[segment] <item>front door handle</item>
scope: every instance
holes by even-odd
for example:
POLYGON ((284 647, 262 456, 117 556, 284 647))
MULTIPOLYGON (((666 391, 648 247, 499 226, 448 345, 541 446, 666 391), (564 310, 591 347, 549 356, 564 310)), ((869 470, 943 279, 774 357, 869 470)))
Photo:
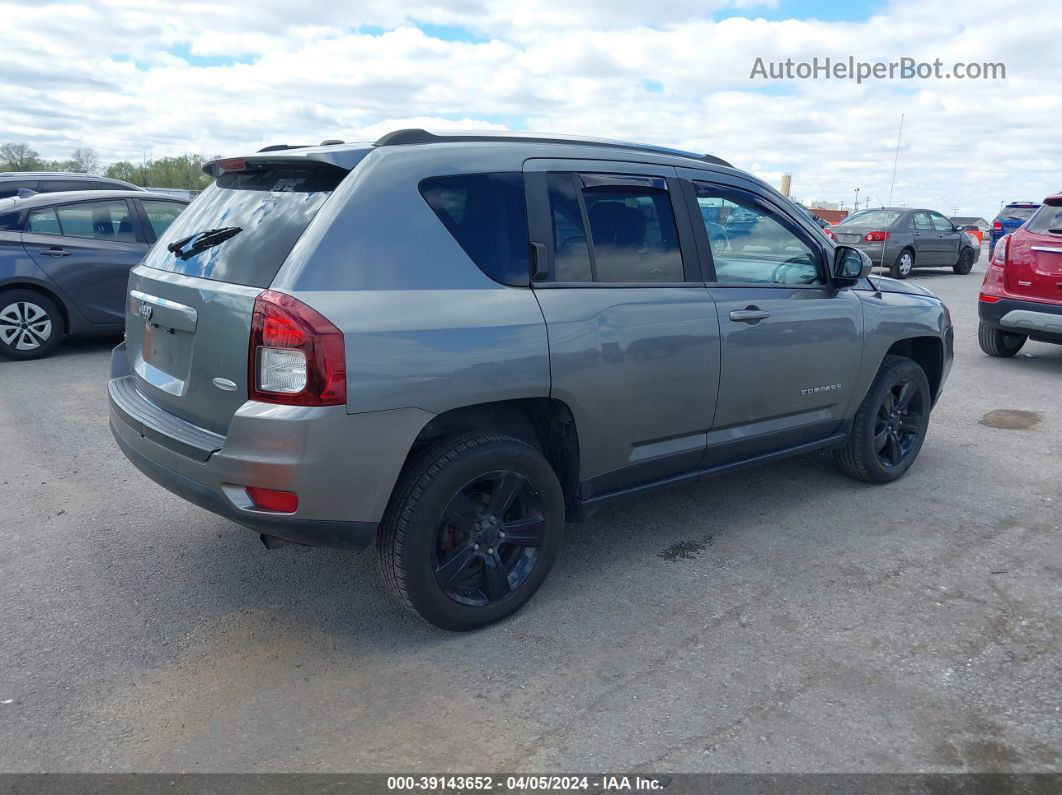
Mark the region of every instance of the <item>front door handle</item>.
POLYGON ((733 310, 728 314, 731 320, 737 322, 743 322, 753 324, 769 317, 769 312, 762 310, 754 306, 750 306, 743 310, 733 310))
POLYGON ((55 257, 68 256, 70 252, 58 246, 51 246, 42 250, 44 254, 55 257))

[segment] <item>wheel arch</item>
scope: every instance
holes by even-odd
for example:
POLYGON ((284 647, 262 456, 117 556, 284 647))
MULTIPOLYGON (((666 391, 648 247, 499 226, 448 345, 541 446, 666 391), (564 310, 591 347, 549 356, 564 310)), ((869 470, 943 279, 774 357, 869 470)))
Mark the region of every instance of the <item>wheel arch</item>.
POLYGON ((471 431, 487 431, 507 434, 526 442, 540 450, 556 472, 564 493, 567 519, 572 520, 578 518, 579 447, 578 434, 574 417, 569 407, 562 401, 555 398, 537 397, 490 402, 461 406, 436 415, 421 429, 405 459, 407 463, 425 446, 441 438, 455 433, 471 431))
POLYGON ((933 336, 917 336, 894 341, 886 352, 884 356, 893 355, 903 356, 917 362, 926 374, 931 390, 933 403, 935 403, 940 391, 944 374, 944 344, 942 340, 933 336))

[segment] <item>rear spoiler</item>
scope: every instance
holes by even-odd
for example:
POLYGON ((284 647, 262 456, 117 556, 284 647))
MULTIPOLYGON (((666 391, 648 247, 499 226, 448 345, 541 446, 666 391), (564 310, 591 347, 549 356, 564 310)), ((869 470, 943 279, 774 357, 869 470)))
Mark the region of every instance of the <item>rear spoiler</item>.
POLYGON ((249 165, 283 162, 298 163, 316 162, 350 171, 372 150, 370 144, 341 147, 335 145, 310 147, 286 147, 282 149, 266 148, 270 151, 261 151, 245 157, 233 158, 219 158, 205 163, 201 169, 209 176, 215 178, 227 170, 243 170, 249 165), (238 169, 226 168, 225 163, 234 164, 236 160, 245 164, 238 169))

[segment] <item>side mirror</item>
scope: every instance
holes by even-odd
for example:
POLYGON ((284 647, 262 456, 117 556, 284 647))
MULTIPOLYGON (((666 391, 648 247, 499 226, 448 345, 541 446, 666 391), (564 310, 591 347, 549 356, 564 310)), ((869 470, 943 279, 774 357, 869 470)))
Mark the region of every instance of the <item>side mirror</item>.
POLYGON ((835 250, 832 266, 832 281, 835 286, 853 286, 861 279, 867 276, 871 273, 873 262, 867 254, 857 249, 848 246, 838 245, 835 250))

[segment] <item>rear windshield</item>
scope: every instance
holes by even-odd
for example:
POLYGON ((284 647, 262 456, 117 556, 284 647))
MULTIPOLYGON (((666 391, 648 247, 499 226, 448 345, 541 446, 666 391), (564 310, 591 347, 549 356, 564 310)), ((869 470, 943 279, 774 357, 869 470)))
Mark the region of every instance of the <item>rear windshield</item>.
POLYGON ((870 210, 851 215, 842 220, 839 225, 851 224, 861 226, 869 226, 886 227, 890 226, 902 215, 902 211, 880 210, 870 210))
POLYGON ((332 165, 282 162, 250 167, 247 171, 224 173, 178 216, 149 252, 142 264, 164 271, 257 287, 267 287, 272 282, 284 261, 314 216, 348 172, 332 165), (241 230, 216 244, 184 258, 183 253, 194 251, 195 238, 173 253, 166 246, 192 236, 222 228, 237 228, 241 230))
POLYGON ((996 220, 1026 220, 1034 214, 1038 208, 1037 206, 1009 206, 1003 208, 998 215, 996 220))
POLYGON ((1025 227, 1029 231, 1036 234, 1043 234, 1062 235, 1062 206, 1053 206, 1044 204, 1039 209, 1025 227))

